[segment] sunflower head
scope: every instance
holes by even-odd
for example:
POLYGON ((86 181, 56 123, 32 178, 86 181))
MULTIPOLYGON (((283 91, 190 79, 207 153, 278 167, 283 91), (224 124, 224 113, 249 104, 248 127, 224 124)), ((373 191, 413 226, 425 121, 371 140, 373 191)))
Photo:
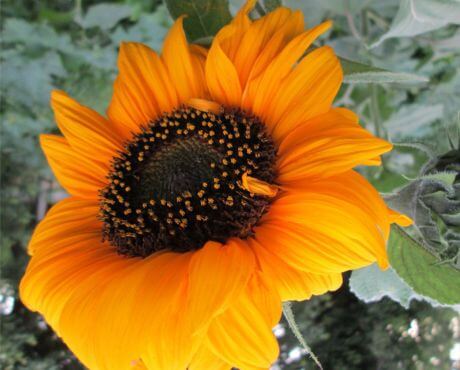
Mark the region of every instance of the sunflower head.
POLYGON ((101 191, 101 218, 104 224, 103 234, 121 254, 145 257, 157 251, 168 250, 183 252, 199 249, 210 239, 223 243, 232 237, 246 238, 253 234, 253 228, 268 208, 270 198, 247 191, 241 179, 244 173, 267 182, 273 182, 275 178, 276 150, 273 142, 262 123, 254 116, 237 109, 229 110, 222 108, 215 112, 204 111, 191 107, 183 106, 154 120, 141 128, 120 154, 114 159, 109 176, 109 184, 101 191))
POLYGON ((21 300, 31 309, 40 312, 82 362, 90 369, 242 369, 269 368, 278 355, 278 345, 271 329, 280 320, 282 300, 303 300, 341 287, 343 272, 377 262, 384 269, 388 264, 385 248, 392 221, 406 222, 406 218, 389 210, 375 189, 352 168, 359 165, 379 165, 381 154, 391 149, 392 145, 361 128, 357 116, 348 110, 331 106, 343 78, 339 61, 330 47, 320 47, 305 55, 313 41, 331 26, 330 21, 304 31, 303 14, 282 7, 255 21, 247 16, 256 1, 248 1, 233 20, 218 32, 209 49, 188 43, 179 17, 168 34, 161 55, 138 43, 121 44, 113 96, 105 118, 61 92, 53 92, 51 101, 57 123, 64 136, 41 135, 41 145, 59 182, 71 196, 55 204, 35 230, 28 248, 32 257, 20 287, 21 300))

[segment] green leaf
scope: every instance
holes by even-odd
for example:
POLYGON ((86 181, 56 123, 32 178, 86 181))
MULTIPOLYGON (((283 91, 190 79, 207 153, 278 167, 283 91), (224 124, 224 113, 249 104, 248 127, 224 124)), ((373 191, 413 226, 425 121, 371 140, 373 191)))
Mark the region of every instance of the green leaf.
POLYGON ((321 364, 316 356, 312 351, 309 345, 308 345, 303 337, 297 324, 295 318, 293 311, 292 312, 291 302, 283 302, 283 313, 286 320, 288 324, 294 335, 304 349, 311 357, 320 370, 324 370, 321 364))
POLYGON ((375 263, 373 265, 353 271, 349 281, 350 289, 358 298, 366 303, 376 302, 381 300, 385 296, 397 302, 406 308, 408 308, 412 299, 423 299, 420 295, 416 294, 395 272, 394 270, 390 268, 383 272, 375 263))
POLYGON ((343 69, 344 77, 343 83, 414 83, 427 82, 430 80, 425 77, 407 73, 386 71, 388 70, 379 68, 353 61, 340 57, 340 61, 343 69))
MULTIPOLYGON (((162 44, 168 28, 161 23, 162 19, 158 16, 160 15, 158 9, 152 14, 142 14, 134 25, 128 28, 123 27, 123 25, 118 26, 114 31, 110 32, 109 36, 114 44, 117 45, 124 41, 134 40, 145 44, 149 46, 153 49, 159 51, 161 50, 162 44)), ((168 21, 170 21, 170 16, 166 13, 168 21)))
POLYGON ((103 30, 108 30, 112 28, 119 22, 123 19, 127 18, 131 16, 132 11, 131 7, 127 5, 119 4, 101 3, 90 7, 84 17, 79 22, 82 27, 87 28, 97 27, 103 30))
POLYGON ((378 39, 371 47, 375 47, 379 45, 386 39, 397 37, 406 37, 418 35, 427 32, 443 27, 451 23, 456 24, 460 24, 460 2, 457 0, 402 0, 398 11, 389 30, 378 39))
POLYGON ((168 9, 172 17, 176 19, 182 15, 186 15, 187 17, 184 21, 184 28, 189 41, 193 41, 214 36, 222 27, 229 23, 232 17, 229 10, 228 1, 226 0, 190 0, 186 1, 180 0, 165 0, 168 9))
POLYGON ((391 266, 397 273, 415 292, 433 299, 442 304, 454 305, 460 303, 460 271, 459 271, 447 264, 439 264, 437 258, 426 250, 415 240, 407 234, 404 230, 397 226, 392 226, 392 230, 388 244, 388 253, 391 266))
POLYGON ((437 257, 438 261, 449 263, 454 266, 458 261, 460 254, 460 247, 456 243, 456 238, 451 242, 445 237, 447 232, 457 232, 460 215, 460 199, 456 197, 454 185, 456 173, 445 171, 443 172, 430 173, 422 176, 391 194, 384 195, 385 200, 390 207, 409 216, 415 222, 414 230, 418 232, 423 247, 431 254, 437 257))

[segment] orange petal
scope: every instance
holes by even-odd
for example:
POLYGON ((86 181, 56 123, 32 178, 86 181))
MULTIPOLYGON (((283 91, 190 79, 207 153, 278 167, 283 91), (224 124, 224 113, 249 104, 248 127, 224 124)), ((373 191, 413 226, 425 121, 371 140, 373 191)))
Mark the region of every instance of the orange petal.
POLYGON ((384 153, 392 149, 392 145, 386 141, 378 138, 362 136, 361 138, 348 138, 343 135, 339 135, 335 136, 331 135, 331 137, 307 143, 306 143, 295 153, 286 155, 285 159, 285 163, 281 164, 279 170, 280 174, 277 180, 285 184, 307 178, 323 178, 342 173, 362 164, 368 165, 373 164, 368 159, 384 153), (302 157, 298 156, 303 153, 302 157))
MULTIPOLYGON (((91 259, 87 260, 90 267, 82 271, 82 275, 74 274, 80 279, 75 283, 77 287, 64 306, 56 329, 65 342, 83 364, 90 368, 130 368, 138 362, 141 356, 142 337, 132 335, 133 326, 137 328, 136 309, 146 301, 136 301, 138 289, 146 272, 141 268, 142 260, 124 258, 113 251, 113 267, 106 266, 100 267, 91 259)), ((70 281, 65 281, 61 288, 62 291, 69 290, 70 281)), ((71 267, 73 263, 63 256, 63 260, 71 267)), ((112 249, 106 244, 105 249, 112 249)))
POLYGON ((294 268, 319 274, 330 273, 337 273, 366 266, 376 261, 384 269, 388 264, 386 249, 386 238, 379 222, 362 207, 351 200, 321 193, 298 193, 293 191, 275 201, 266 216, 263 225, 255 230, 255 236, 258 242, 294 268))
POLYGON ((280 299, 272 289, 268 289, 265 284, 261 284, 261 280, 255 277, 247 289, 233 304, 227 311, 214 319, 209 328, 206 344, 214 354, 233 366, 244 369, 249 368, 268 368, 277 358, 279 351, 278 344, 272 332, 271 324, 280 317, 281 311, 280 299))
POLYGON ((209 93, 206 82, 205 67, 208 51, 207 49, 199 45, 191 44, 189 47, 192 66, 195 75, 195 79, 200 82, 200 96, 204 98, 209 98, 209 93))
POLYGON ((92 234, 99 235, 102 226, 97 217, 99 207, 97 202, 69 197, 55 204, 47 213, 45 217, 37 226, 34 231, 28 246, 28 252, 32 255, 37 251, 48 249, 49 252, 58 241, 61 246, 69 245, 80 240, 83 234, 92 234))
POLYGON ((238 239, 231 239, 225 245, 215 242, 210 241, 201 249, 194 253, 190 264, 189 281, 189 308, 192 322, 198 328, 206 324, 216 316, 226 310, 229 304, 233 303, 245 288, 254 268, 254 256, 251 250, 246 246, 244 242, 238 239))
POLYGON ((347 171, 347 172, 318 181, 313 182, 307 179, 294 182, 290 185, 285 187, 285 190, 297 193, 312 193, 328 195, 351 203, 363 209, 376 224, 381 231, 385 239, 388 239, 390 230, 390 221, 387 208, 382 198, 375 188, 361 175, 354 171, 347 171))
POLYGON ((287 153, 294 150, 311 137, 318 138, 325 137, 328 132, 336 132, 336 130, 351 129, 362 129, 358 122, 360 118, 353 112, 344 108, 332 108, 327 113, 320 115, 300 124, 285 137, 284 137, 279 145, 278 154, 282 157, 287 153))
POLYGON ((166 363, 171 369, 183 368, 190 360, 193 348, 190 331, 186 329, 185 318, 179 315, 183 295, 186 284, 186 274, 190 255, 184 254, 164 253, 150 256, 147 259, 116 257, 126 265, 114 273, 82 278, 78 291, 72 297, 64 309, 59 324, 67 344, 89 368, 127 368, 134 361, 142 360, 146 368, 164 368, 166 363), (183 331, 177 330, 179 325, 183 331), (176 367, 178 363, 183 367, 176 367))
POLYGON ((99 162, 108 163, 117 152, 122 147, 123 139, 115 129, 112 124, 96 112, 80 104, 61 91, 54 90, 51 95, 51 104, 58 126, 75 152, 87 159, 92 160, 96 157, 99 162))
MULTIPOLYGON (((119 270, 125 261, 119 257, 113 249, 101 243, 101 236, 99 232, 89 231, 83 232, 85 225, 85 220, 81 218, 79 222, 75 221, 73 227, 75 234, 61 240, 50 241, 48 248, 44 247, 35 251, 20 285, 20 295, 23 302, 29 309, 42 313, 48 322, 59 335, 66 335, 60 331, 59 321, 63 310, 73 294, 79 291, 82 287, 82 283, 86 278, 103 279, 105 274, 119 270)), ((60 234, 55 231, 56 236, 60 234)))
POLYGON ((284 80, 276 94, 272 104, 267 106, 268 111, 265 113, 274 127, 272 133, 273 136, 278 142, 301 123, 306 121, 311 118, 329 111, 341 84, 343 76, 340 64, 332 48, 325 46, 313 51, 303 58, 299 63, 284 80))
POLYGON ((246 190, 250 192, 258 195, 262 195, 270 197, 275 197, 278 192, 278 187, 276 186, 250 176, 245 172, 242 177, 242 187, 246 190))
POLYGON ((187 105, 193 108, 200 110, 200 111, 211 112, 215 114, 219 114, 220 113, 222 108, 220 104, 214 102, 209 100, 193 98, 188 101, 187 105))
POLYGON ((302 301, 309 298, 313 295, 320 295, 330 291, 337 290, 342 284, 342 276, 340 273, 330 274, 314 274, 304 271, 296 269, 285 262, 279 257, 272 253, 266 248, 255 240, 252 240, 251 245, 261 267, 262 272, 273 287, 276 288, 282 301, 302 301))
POLYGON ((280 174, 278 180, 283 183, 292 182, 307 178, 316 179, 335 175, 349 170, 356 166, 364 164, 368 165, 377 164, 375 157, 391 150, 392 145, 386 141, 375 137, 357 124, 355 119, 342 109, 332 109, 327 113, 316 117, 299 126, 288 135, 280 144, 278 165, 280 174))
POLYGON ((137 333, 144 342, 144 347, 142 358, 149 369, 171 369, 184 370, 192 360, 193 356, 201 345, 204 337, 197 333, 193 334, 193 324, 187 307, 188 297, 188 275, 190 260, 194 253, 171 253, 171 263, 166 267, 164 262, 157 266, 153 260, 162 256, 161 253, 157 258, 153 255, 152 261, 144 266, 148 274, 138 293, 136 301, 145 299, 145 304, 141 305, 140 310, 135 307, 136 312, 140 315, 138 320, 137 333), (150 288, 152 281, 157 281, 154 289, 150 288))
POLYGON ((261 73, 289 41, 304 30, 303 14, 299 11, 293 12, 289 9, 284 7, 278 7, 276 10, 257 20, 250 24, 242 37, 238 47, 235 52, 233 61, 238 72, 240 79, 241 85, 245 86, 247 81, 256 77, 261 73))
MULTIPOLYGON (((162 52, 162 58, 171 78, 171 82, 175 86, 180 102, 185 103, 191 98, 196 98, 203 97, 205 93, 206 85, 204 78, 202 66, 199 57, 197 60, 191 53, 183 28, 183 16, 177 19, 168 34, 165 40, 162 52)), ((196 51, 196 46, 194 50, 196 51)))
POLYGON ((242 8, 238 12, 234 18, 231 23, 223 27, 216 35, 213 41, 221 44, 223 50, 228 57, 232 60, 234 59, 236 53, 240 47, 242 38, 252 22, 251 21, 248 15, 250 11, 255 7, 256 0, 247 0, 242 8))
POLYGON ((215 38, 209 51, 206 63, 206 79, 210 95, 214 101, 225 106, 236 107, 240 106, 242 90, 237 72, 231 61, 222 49, 217 39, 215 38))
POLYGON ((297 36, 289 42, 277 56, 271 62, 260 76, 248 83, 244 92, 244 99, 242 103, 243 108, 254 113, 261 118, 271 128, 276 122, 270 119, 268 112, 270 112, 270 105, 274 104, 274 98, 280 88, 282 82, 292 70, 297 62, 316 38, 327 30, 331 26, 331 22, 326 22, 297 36))
POLYGON ((129 139, 133 133, 138 132, 141 126, 156 118, 159 114, 170 111, 178 106, 179 102, 175 88, 167 70, 161 58, 152 50, 143 44, 135 43, 122 43, 120 47, 118 62, 119 74, 114 85, 114 93, 107 113, 110 119, 123 134, 125 139, 129 139))
POLYGON ((200 348, 195 354, 190 364, 187 369, 190 370, 202 370, 206 369, 215 370, 230 370, 231 366, 223 361, 219 357, 215 355, 203 344, 200 348))
POLYGON ((256 271, 252 276, 246 288, 247 293, 264 318, 269 328, 272 328, 278 324, 281 318, 281 301, 280 297, 275 290, 272 289, 272 283, 267 276, 258 271, 256 271))
POLYGON ((41 146, 50 165, 57 179, 67 192, 74 195, 90 199, 97 199, 99 191, 106 185, 106 177, 109 170, 109 162, 105 163, 101 162, 95 157, 91 159, 83 157, 70 146, 65 138, 53 135, 41 135, 40 140, 41 146))
POLYGON ((187 288, 190 253, 177 254, 167 252, 155 254, 143 259, 120 256, 112 246, 101 242, 101 234, 97 219, 97 207, 91 202, 70 198, 51 211, 34 235, 31 248, 34 252, 20 287, 21 298, 28 307, 43 314, 46 320, 87 368, 99 368, 122 369, 129 368, 141 359, 147 368, 158 368, 185 369, 203 340, 202 336, 192 335, 189 315, 183 309, 187 302, 187 288))
POLYGON ((391 223, 395 223, 401 226, 405 227, 409 226, 413 224, 413 220, 409 217, 403 214, 388 208, 389 217, 391 223))

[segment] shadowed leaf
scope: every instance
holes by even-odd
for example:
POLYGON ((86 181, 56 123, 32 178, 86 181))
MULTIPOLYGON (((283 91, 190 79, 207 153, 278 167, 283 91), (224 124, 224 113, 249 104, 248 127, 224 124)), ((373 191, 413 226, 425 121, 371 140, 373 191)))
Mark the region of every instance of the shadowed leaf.
POLYGON ((184 21, 184 27, 189 41, 193 41, 213 36, 232 19, 228 5, 228 1, 224 0, 191 0, 187 1, 177 0, 165 0, 166 4, 171 16, 175 19, 185 14, 187 17, 184 21))

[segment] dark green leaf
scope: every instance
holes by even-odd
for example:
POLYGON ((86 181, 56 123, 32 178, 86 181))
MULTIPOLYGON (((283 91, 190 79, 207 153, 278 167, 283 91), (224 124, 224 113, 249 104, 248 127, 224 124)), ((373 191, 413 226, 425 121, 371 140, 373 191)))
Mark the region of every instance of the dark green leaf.
POLYGON ((187 17, 184 21, 184 27, 189 41, 193 41, 215 35, 222 27, 229 23, 232 17, 231 16, 227 0, 191 0, 187 1, 179 0, 165 0, 168 9, 172 17, 175 19, 185 14, 187 17))
POLYGON ((460 271, 447 264, 439 264, 438 259, 423 248, 420 244, 407 234, 404 230, 397 226, 393 226, 388 245, 388 253, 391 266, 406 283, 416 292, 420 294, 431 298, 442 304, 446 304, 451 305, 460 303, 460 271))

